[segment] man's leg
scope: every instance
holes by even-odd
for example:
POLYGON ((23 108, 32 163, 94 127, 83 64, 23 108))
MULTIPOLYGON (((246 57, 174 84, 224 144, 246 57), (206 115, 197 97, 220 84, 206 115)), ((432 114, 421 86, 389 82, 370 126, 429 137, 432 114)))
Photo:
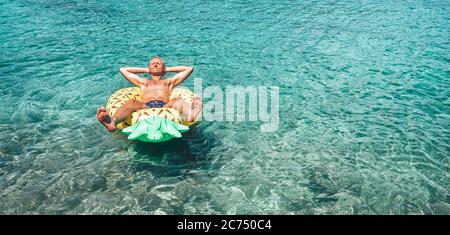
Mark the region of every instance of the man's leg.
POLYGON ((198 117, 202 110, 202 103, 199 98, 195 98, 191 104, 186 103, 182 98, 178 98, 168 102, 164 107, 176 109, 183 117, 185 120, 183 121, 187 121, 191 122, 195 121, 198 117))
POLYGON ((134 112, 138 110, 147 108, 147 106, 143 103, 139 101, 133 100, 129 100, 116 111, 113 117, 110 117, 108 113, 106 108, 100 107, 97 111, 97 117, 101 124, 111 132, 115 130, 116 128, 116 124, 121 122, 134 112))

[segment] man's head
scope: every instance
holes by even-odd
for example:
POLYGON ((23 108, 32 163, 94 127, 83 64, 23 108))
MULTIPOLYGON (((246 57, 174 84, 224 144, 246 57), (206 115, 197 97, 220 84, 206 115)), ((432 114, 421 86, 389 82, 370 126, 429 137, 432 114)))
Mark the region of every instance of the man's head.
POLYGON ((160 57, 156 56, 150 59, 148 67, 149 71, 149 73, 153 76, 160 76, 164 75, 165 71, 165 65, 164 61, 160 57))

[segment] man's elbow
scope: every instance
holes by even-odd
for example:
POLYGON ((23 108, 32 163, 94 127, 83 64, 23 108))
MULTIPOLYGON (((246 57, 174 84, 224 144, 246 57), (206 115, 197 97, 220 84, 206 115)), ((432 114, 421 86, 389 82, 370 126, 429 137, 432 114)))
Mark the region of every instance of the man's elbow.
POLYGON ((119 68, 119 72, 122 74, 125 74, 127 72, 127 68, 125 67, 121 68, 119 68))

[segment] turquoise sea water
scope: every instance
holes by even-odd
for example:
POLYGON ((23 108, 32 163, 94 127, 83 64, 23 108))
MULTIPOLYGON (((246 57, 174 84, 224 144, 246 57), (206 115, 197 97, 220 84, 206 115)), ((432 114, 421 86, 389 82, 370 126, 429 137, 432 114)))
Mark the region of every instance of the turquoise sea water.
POLYGON ((449 179, 450 125, 450 1, 280 1, 276 4, 265 1, 191 1, 183 3, 175 1, 0 0, 0 210, 1 214, 450 214, 449 179), (193 77, 202 77, 204 85, 280 86, 280 128, 274 133, 259 133, 260 123, 203 122, 183 138, 161 144, 149 144, 129 141, 119 133, 110 134, 96 121, 95 112, 115 90, 131 85, 117 72, 121 66, 146 66, 147 59, 154 54, 160 54, 169 65, 194 65, 195 71, 185 85, 192 86, 193 77))

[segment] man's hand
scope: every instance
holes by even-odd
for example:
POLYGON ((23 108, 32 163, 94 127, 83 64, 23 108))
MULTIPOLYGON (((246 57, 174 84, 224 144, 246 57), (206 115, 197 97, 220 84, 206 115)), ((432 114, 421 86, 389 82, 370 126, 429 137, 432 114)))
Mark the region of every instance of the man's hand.
POLYGON ((194 68, 189 66, 178 66, 174 67, 166 67, 166 72, 178 72, 175 76, 169 79, 169 82, 172 84, 170 85, 176 86, 182 82, 193 72, 194 68))
POLYGON ((129 81, 135 85, 138 86, 140 86, 146 83, 147 79, 143 78, 140 77, 135 74, 140 73, 147 73, 149 72, 148 68, 134 67, 126 67, 124 68, 120 68, 120 70, 119 70, 124 77, 129 81))

